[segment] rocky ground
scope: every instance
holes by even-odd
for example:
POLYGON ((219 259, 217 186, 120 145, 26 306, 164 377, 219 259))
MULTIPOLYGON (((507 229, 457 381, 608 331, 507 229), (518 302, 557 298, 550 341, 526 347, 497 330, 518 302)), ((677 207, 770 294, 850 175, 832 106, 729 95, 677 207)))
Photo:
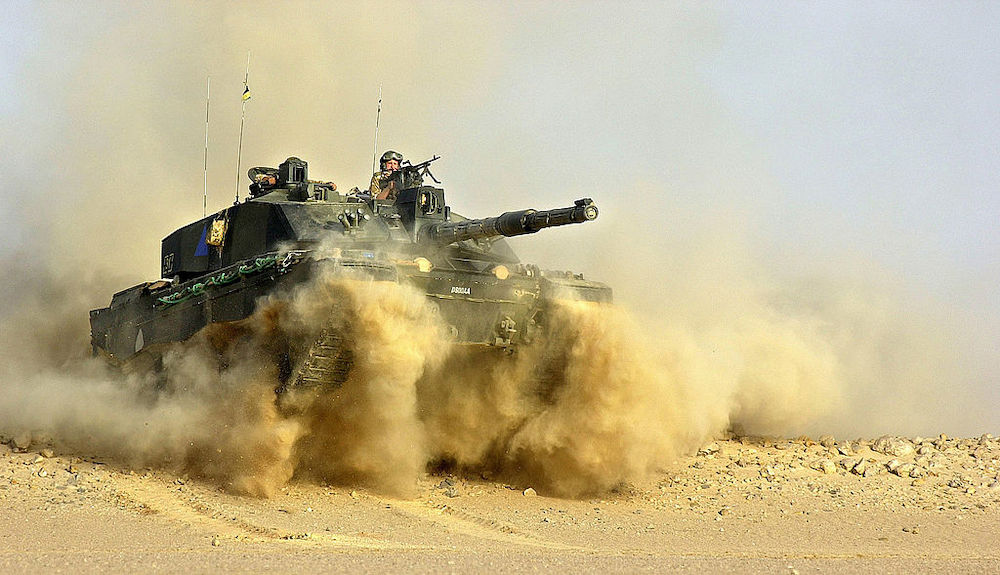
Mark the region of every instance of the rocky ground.
POLYGON ((225 493, 214 484, 153 469, 131 468, 120 463, 54 452, 52 447, 24 436, 0 440, 0 572, 197 571, 327 571, 506 572, 555 568, 619 572, 745 572, 798 573, 843 572, 1000 572, 1000 440, 986 434, 977 438, 884 438, 841 442, 832 438, 784 440, 733 438, 716 441, 649 479, 593 498, 573 500, 544 497, 529 486, 513 486, 479 478, 429 474, 420 479, 417 498, 401 500, 356 488, 293 481, 272 499, 257 499, 225 493))

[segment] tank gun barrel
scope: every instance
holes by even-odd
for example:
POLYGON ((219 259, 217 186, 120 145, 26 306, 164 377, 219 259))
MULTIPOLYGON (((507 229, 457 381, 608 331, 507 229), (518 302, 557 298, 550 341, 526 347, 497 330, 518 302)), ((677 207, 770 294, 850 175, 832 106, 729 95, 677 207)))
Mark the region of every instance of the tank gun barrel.
POLYGON ((430 240, 443 245, 471 239, 482 239, 498 236, 509 237, 533 233, 545 228, 585 222, 596 219, 599 212, 591 198, 583 198, 575 201, 574 206, 550 210, 537 211, 530 209, 503 213, 500 216, 460 221, 452 221, 436 224, 427 229, 430 240))

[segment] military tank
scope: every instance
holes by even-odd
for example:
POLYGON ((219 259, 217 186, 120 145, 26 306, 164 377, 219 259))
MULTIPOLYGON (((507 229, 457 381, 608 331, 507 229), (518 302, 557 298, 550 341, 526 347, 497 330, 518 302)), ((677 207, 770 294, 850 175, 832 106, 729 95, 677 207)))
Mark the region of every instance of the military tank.
MULTIPOLYGON (((366 278, 412 285, 435 303, 455 343, 513 352, 540 328, 548 304, 561 298, 610 303, 613 294, 608 286, 571 272, 543 270, 519 260, 503 238, 534 233, 544 228, 593 221, 599 213, 591 198, 578 199, 571 207, 542 211, 524 209, 481 219, 467 219, 451 211, 442 188, 423 184, 430 164, 407 165, 393 175, 397 196, 391 200, 378 200, 365 192, 339 193, 331 183, 309 180, 307 162, 292 156, 276 168, 252 168, 249 173, 252 181, 246 200, 174 231, 161 242, 161 279, 142 283, 114 294, 108 307, 90 311, 92 353, 126 370, 155 370, 166 348, 188 340, 209 326, 234 325, 253 315, 264 297, 283 294, 314 276, 319 268, 349 270, 366 278)), ((350 368, 350 354, 334 329, 315 334, 312 346, 285 360, 278 391, 300 385, 342 382, 350 368)))

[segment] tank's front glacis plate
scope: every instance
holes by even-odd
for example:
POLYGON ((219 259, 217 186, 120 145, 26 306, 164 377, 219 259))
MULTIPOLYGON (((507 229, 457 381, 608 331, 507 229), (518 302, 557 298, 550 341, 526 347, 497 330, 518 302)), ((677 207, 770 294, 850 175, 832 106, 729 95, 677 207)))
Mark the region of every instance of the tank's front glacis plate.
POLYGON ((509 345, 518 343, 539 302, 540 287, 536 278, 516 276, 501 280, 491 274, 474 273, 435 269, 427 272, 409 269, 401 271, 401 280, 409 283, 426 294, 440 312, 442 320, 452 328, 456 342, 495 345, 509 345))

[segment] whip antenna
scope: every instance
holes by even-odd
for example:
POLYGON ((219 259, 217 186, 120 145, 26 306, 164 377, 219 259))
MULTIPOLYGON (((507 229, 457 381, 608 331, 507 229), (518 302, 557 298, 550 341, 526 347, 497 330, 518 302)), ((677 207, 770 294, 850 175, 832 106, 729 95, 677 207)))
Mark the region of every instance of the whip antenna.
POLYGON ((250 64, 250 51, 248 50, 247 64, 244 85, 245 88, 242 97, 242 105, 238 152, 238 157, 236 179, 236 194, 234 204, 239 204, 239 193, 240 171, 243 133, 244 129, 245 114, 246 102, 250 99, 251 95, 248 85, 248 81, 250 64))
POLYGON ((379 127, 380 116, 382 101, 382 87, 380 83, 379 90, 378 105, 377 110, 376 123, 374 136, 373 153, 373 173, 376 171, 378 152, 377 144, 379 127))
POLYGON ((206 100, 206 122, 205 139, 204 162, 204 189, 203 212, 203 217, 207 215, 207 168, 209 139, 209 114, 210 92, 210 77, 208 77, 208 84, 206 100))

